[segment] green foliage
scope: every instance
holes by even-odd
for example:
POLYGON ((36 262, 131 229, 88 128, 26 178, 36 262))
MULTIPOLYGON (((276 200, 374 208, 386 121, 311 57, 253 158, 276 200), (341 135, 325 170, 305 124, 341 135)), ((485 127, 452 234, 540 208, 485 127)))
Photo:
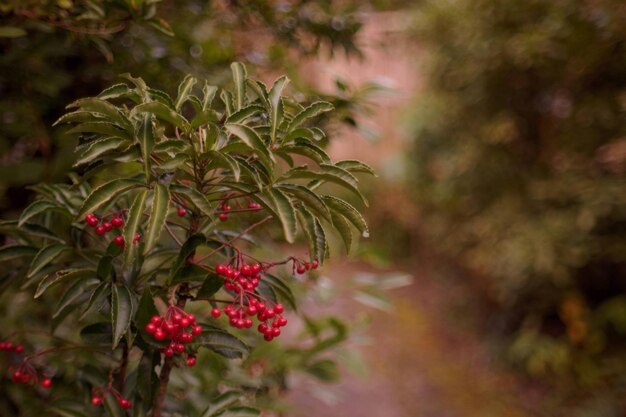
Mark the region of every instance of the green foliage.
POLYGON ((610 319, 602 312, 623 298, 626 267, 624 228, 626 221, 624 137, 624 94, 626 86, 624 55, 626 33, 621 1, 543 1, 465 0, 452 3, 425 1, 418 9, 417 36, 431 49, 426 87, 416 112, 416 136, 413 168, 415 193, 425 215, 424 229, 432 245, 456 258, 486 288, 486 295, 503 308, 504 328, 514 337, 511 356, 517 364, 535 374, 575 373, 579 382, 591 383, 586 387, 615 386, 624 359, 624 333, 615 329, 612 323, 621 321, 622 308, 610 319))

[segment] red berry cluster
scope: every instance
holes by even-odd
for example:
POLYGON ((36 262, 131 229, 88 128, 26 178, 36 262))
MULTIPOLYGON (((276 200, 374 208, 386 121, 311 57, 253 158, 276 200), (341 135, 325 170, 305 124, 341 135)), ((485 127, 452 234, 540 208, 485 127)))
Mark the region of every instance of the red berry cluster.
MULTIPOLYGON (((23 384, 34 385, 38 384, 42 387, 48 389, 52 387, 52 380, 43 373, 38 371, 33 364, 29 362, 28 357, 26 357, 16 366, 10 366, 9 369, 12 373, 12 380, 14 383, 23 384)), ((24 351, 24 345, 14 344, 9 341, 2 341, 0 344, 0 351, 11 352, 17 354, 22 354, 24 351)))
MULTIPOLYGON (((170 305, 163 317, 155 315, 145 327, 146 332, 152 335, 155 340, 160 342, 166 340, 171 340, 166 348, 161 349, 162 353, 167 357, 172 357, 176 354, 183 354, 186 350, 185 345, 193 341, 193 336, 199 336, 202 332, 202 327, 197 324, 194 314, 188 314, 183 310, 176 306, 170 305)), ((189 354, 185 356, 187 366, 193 366, 197 363, 195 356, 189 354)))
POLYGON ((293 267, 295 271, 299 274, 304 274, 306 271, 317 269, 319 265, 317 260, 316 260, 311 263, 309 262, 300 262, 294 261, 293 267))
MULTIPOLYGON (((233 304, 226 306, 223 311, 229 318, 229 324, 236 328, 250 328, 254 325, 253 318, 256 316, 260 323, 257 328, 260 333, 264 334, 265 340, 270 341, 281 334, 280 327, 287 325, 287 319, 282 316, 284 308, 281 304, 275 303, 272 308, 265 304, 271 302, 267 300, 263 301, 262 297, 254 291, 262 278, 260 274, 263 268, 258 264, 249 265, 243 264, 237 269, 226 265, 218 264, 215 268, 216 273, 225 278, 224 288, 240 295, 233 304)), ((213 317, 218 318, 222 313, 218 308, 214 308, 211 313, 213 317)))
MULTIPOLYGON (((114 229, 119 229, 123 227, 124 223, 123 218, 117 215, 110 221, 105 221, 104 217, 100 220, 94 213, 90 213, 84 218, 88 225, 95 228, 95 233, 101 236, 114 229)), ((113 242, 116 245, 121 248, 124 248, 125 244, 125 239, 120 233, 114 237, 113 242)), ((141 240, 141 236, 139 234, 135 234, 133 241, 133 243, 137 243, 141 240)))
POLYGON ((90 401, 92 405, 97 406, 101 406, 104 402, 104 398, 107 393, 112 394, 115 398, 118 404, 121 408, 126 410, 132 408, 132 402, 124 397, 116 390, 110 386, 106 386, 108 387, 94 388, 92 390, 92 396, 90 401))
POLYGON ((18 344, 14 344, 8 341, 1 341, 0 344, 0 351, 13 352, 20 354, 24 352, 24 346, 18 344))
POLYGON ((221 212, 219 216, 220 221, 227 221, 229 217, 228 214, 232 209, 230 205, 225 201, 224 201, 221 205, 219 209, 221 212))

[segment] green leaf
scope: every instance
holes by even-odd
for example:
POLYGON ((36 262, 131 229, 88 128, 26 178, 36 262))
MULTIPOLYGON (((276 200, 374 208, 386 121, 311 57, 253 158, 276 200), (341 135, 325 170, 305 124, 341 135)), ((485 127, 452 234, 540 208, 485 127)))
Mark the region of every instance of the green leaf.
POLYGON ((99 139, 90 143, 89 147, 83 152, 73 166, 75 167, 92 161, 102 155, 110 151, 118 148, 125 144, 130 145, 131 143, 126 139, 119 137, 108 137, 99 139))
POLYGON ((370 174, 376 177, 377 176, 374 170, 368 165, 363 162, 356 160, 343 160, 335 163, 335 165, 346 170, 356 172, 361 172, 370 174))
POLYGON ((306 371, 310 374, 325 382, 334 382, 340 378, 340 374, 336 362, 328 359, 322 359, 311 364, 306 367, 306 371))
POLYGON ((231 65, 232 74, 235 87, 235 98, 234 102, 235 106, 235 110, 239 111, 244 107, 246 99, 246 91, 245 89, 247 76, 247 72, 245 66, 241 63, 237 62, 233 62, 231 65))
POLYGON ((105 116, 125 129, 133 128, 131 122, 113 105, 104 100, 96 98, 84 98, 75 101, 65 108, 72 108, 76 107, 84 111, 99 113, 105 116))
POLYGON ((319 165, 330 162, 329 156, 320 148, 314 145, 310 144, 295 146, 285 146, 280 148, 280 150, 286 153, 293 154, 303 155, 317 163, 319 165))
POLYGON ((117 98, 122 97, 130 93, 131 91, 127 84, 123 83, 119 83, 107 88, 100 93, 97 97, 102 100, 113 99, 117 98))
POLYGON ((232 359, 241 358, 248 353, 249 349, 247 345, 239 339, 226 331, 210 325, 201 324, 203 330, 202 334, 194 338, 194 340, 189 345, 192 349, 202 347, 210 349, 224 357, 232 359))
POLYGON ((102 307, 103 304, 110 294, 111 292, 111 284, 108 282, 101 282, 94 290, 91 295, 86 307, 83 312, 79 320, 80 321, 89 314, 92 310, 96 310, 102 307))
POLYGON ((130 208, 126 222, 123 229, 124 240, 126 243, 124 249, 124 264, 128 266, 132 263, 136 253, 136 249, 137 245, 133 242, 135 235, 139 229, 139 225, 141 224, 144 205, 146 199, 149 191, 145 189, 136 196, 130 208))
POLYGON ((212 164, 223 168, 230 169, 235 178, 235 181, 239 181, 241 172, 240 167, 236 159, 227 154, 217 151, 208 151, 206 153, 207 157, 212 158, 212 164))
POLYGON ((332 111, 334 107, 331 103, 321 101, 313 103, 295 115, 291 121, 287 130, 292 131, 293 130, 309 119, 315 117, 324 112, 332 111))
POLYGON ((8 246, 0 247, 0 262, 5 262, 16 258, 25 257, 31 257, 36 255, 39 251, 36 247, 23 245, 12 245, 8 246))
POLYGON ((271 286, 278 297, 282 301, 288 304, 293 310, 297 310, 297 308, 294 294, 288 286, 279 278, 271 274, 266 274, 262 276, 262 280, 266 281, 271 286))
POLYGON ((155 184, 154 194, 148 226, 145 238, 144 254, 148 253, 154 246, 158 240, 160 234, 164 227, 169 209, 170 195, 169 189, 164 184, 155 184))
POLYGON ((221 90, 220 97, 225 106, 226 114, 229 116, 234 113, 233 101, 231 93, 225 90, 221 90))
POLYGON ((14 236, 21 236, 23 233, 31 236, 35 236, 60 242, 64 242, 64 240, 58 236, 48 229, 44 227, 37 224, 25 223, 18 227, 18 221, 0 221, 0 232, 14 236))
POLYGON ((47 210, 52 209, 58 207, 46 200, 36 200, 27 207, 22 213, 19 219, 18 227, 21 227, 26 221, 35 216, 47 210))
POLYGON ((283 115, 283 104, 281 98, 283 90, 290 80, 285 76, 280 76, 275 82, 269 92, 268 99, 271 111, 270 118, 271 127, 270 134, 272 143, 275 142, 278 129, 282 121, 283 115))
POLYGON ((12 26, 0 26, 0 38, 13 38, 22 37, 27 35, 27 33, 23 28, 12 26))
POLYGON ((178 255, 176 260, 172 266, 170 275, 172 278, 175 277, 179 270, 184 267, 187 263, 187 259, 190 255, 194 253, 197 247, 203 244, 206 244, 207 240, 205 236, 200 234, 196 234, 189 237, 185 242, 181 248, 178 255))
POLYGON ((208 272, 196 265, 189 264, 183 266, 177 270, 170 283, 172 285, 184 282, 193 282, 204 281, 208 274, 208 272))
POLYGON ((110 181, 93 190, 84 202, 75 218, 77 219, 81 219, 89 213, 93 213, 101 206, 119 197, 123 193, 134 188, 142 186, 142 182, 135 179, 125 178, 121 178, 110 181))
POLYGON ((236 406, 234 407, 230 407, 215 414, 211 416, 218 417, 256 417, 260 416, 261 412, 259 409, 253 407, 245 406, 236 406))
POLYGON ((76 301, 77 299, 85 294, 89 288, 97 285, 101 282, 95 278, 89 278, 85 277, 76 279, 75 281, 68 289, 61 298, 57 306, 56 311, 52 316, 53 319, 61 315, 65 309, 76 301))
POLYGON ((277 188, 272 188, 270 192, 278 218, 282 225, 285 238, 287 242, 292 243, 295 241, 295 236, 297 232, 297 226, 295 210, 288 196, 277 188))
POLYGON ((232 114, 226 119, 226 123, 231 124, 236 123, 240 123, 249 118, 255 115, 262 113, 265 109, 261 106, 257 104, 253 104, 237 111, 232 114))
MULTIPOLYGON (((327 168, 326 164, 321 164, 322 171, 313 171, 305 167, 307 166, 294 168, 284 173, 277 181, 278 182, 294 179, 312 179, 321 182, 330 182, 341 186, 352 192, 356 195, 367 205, 367 201, 355 185, 353 185, 352 181, 347 181, 343 174, 346 173, 351 176, 349 172, 337 167, 337 170, 327 168), (338 175, 339 172, 343 175, 338 175)), ((314 188, 310 184, 308 188, 314 188)))
POLYGON ((152 118, 150 114, 145 114, 137 135, 139 140, 142 156, 144 171, 144 175, 148 181, 151 177, 151 153, 153 149, 155 141, 153 129, 152 118))
POLYGON ((111 344, 112 327, 110 322, 98 322, 87 326, 80 330, 80 335, 81 339, 88 343, 101 344, 111 344))
POLYGON ((158 153, 161 152, 173 152, 177 153, 186 151, 189 145, 185 141, 177 139, 169 139, 158 143, 154 146, 153 151, 158 153))
POLYGON ((223 286, 224 282, 223 278, 215 274, 208 273, 200 289, 198 290, 197 297, 211 297, 223 286))
POLYGON ((327 206, 332 210, 346 218, 351 223, 360 231, 363 237, 369 237, 369 230, 367 224, 362 216, 357 209, 345 201, 333 196, 328 195, 322 197, 327 206))
POLYGON ((89 122, 81 123, 67 131, 67 134, 86 133, 94 133, 111 137, 120 137, 128 139, 131 139, 131 135, 125 130, 117 125, 107 121, 95 121, 93 122, 89 122))
POLYGON ((262 105, 269 109, 269 97, 268 93, 267 88, 261 81, 248 79, 246 81, 247 86, 253 91, 258 98, 262 105))
POLYGON ((144 340, 149 340, 153 337, 145 331, 145 325, 149 323, 152 316, 159 314, 155 306, 152 293, 149 287, 146 287, 141 297, 137 311, 135 319, 137 328, 144 340))
POLYGON ((40 282, 34 294, 34 298, 38 298, 50 287, 54 285, 63 280, 67 280, 67 279, 75 281, 80 279, 91 278, 95 278, 95 271, 86 269, 66 269, 68 270, 57 271, 56 273, 45 276, 40 282))
POLYGON ((43 268, 51 262, 64 251, 69 248, 63 244, 51 244, 41 249, 37 254, 31 263, 27 277, 29 278, 33 276, 43 268))
POLYGON ((210 109, 213 100, 218 89, 217 87, 209 85, 209 84, 205 82, 205 84, 203 88, 203 100, 202 102, 204 111, 210 109))
POLYGON ((112 287, 111 310, 111 320, 113 332, 113 336, 112 349, 115 349, 124 334, 128 329, 131 322, 133 310, 133 297, 131 292, 125 285, 116 285, 112 287))
POLYGON ((254 150, 259 157, 269 166, 273 166, 274 159, 267 146, 255 130, 247 126, 238 124, 227 124, 225 127, 227 131, 241 139, 244 143, 254 150))
POLYGON ((346 252, 350 254, 353 240, 352 232, 350 228, 349 224, 344 217, 333 212, 332 215, 332 223, 334 227, 338 232, 344 243, 346 248, 346 252))
POLYGON ((186 101, 193 87, 197 82, 196 78, 188 74, 181 83, 178 88, 178 94, 177 98, 175 102, 175 110, 180 111, 184 102, 186 101))
POLYGON ((215 217, 210 203, 206 197, 194 188, 176 184, 172 184, 170 187, 171 192, 179 194, 185 199, 191 203, 199 210, 204 214, 211 218, 215 217))
POLYGON ((157 374, 155 368, 161 364, 161 356, 158 350, 153 351, 144 351, 138 367, 138 379, 137 390, 140 396, 146 404, 152 404, 154 400, 154 396, 158 390, 160 382, 157 374))
POLYGON ((299 219, 308 241, 310 256, 313 259, 318 259, 321 263, 325 259, 327 248, 327 240, 323 229, 318 219, 311 214, 306 208, 300 207, 298 210, 298 215, 299 219))
POLYGON ((243 398, 243 393, 238 391, 228 391, 213 399, 210 403, 207 409, 203 412, 201 417, 215 417, 216 413, 221 412, 221 411, 238 402, 243 398))
POLYGON ((294 197, 302 202, 311 210, 319 216, 331 222, 331 215, 323 200, 315 193, 302 185, 292 184, 278 184, 276 187, 290 194, 294 197))
POLYGON ((161 102, 153 101, 154 102, 145 103, 137 106, 131 111, 131 115, 133 116, 140 113, 152 113, 159 119, 168 122, 177 127, 185 131, 189 131, 189 122, 184 117, 161 102))

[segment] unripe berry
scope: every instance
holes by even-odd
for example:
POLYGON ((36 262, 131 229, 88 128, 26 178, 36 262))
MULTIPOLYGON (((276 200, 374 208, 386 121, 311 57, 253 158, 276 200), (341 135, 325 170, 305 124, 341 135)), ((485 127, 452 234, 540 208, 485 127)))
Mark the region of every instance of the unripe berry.
POLYGON ((221 313, 221 312, 219 308, 213 308, 211 311, 211 313, 212 317, 216 318, 220 317, 221 313))
POLYGON ((43 388, 48 389, 52 387, 52 380, 48 378, 46 378, 42 380, 40 384, 43 388))
POLYGON ((180 207, 179 209, 178 207, 177 213, 179 217, 184 217, 186 214, 187 213, 185 208, 180 207))
POLYGON ((100 406, 103 404, 103 400, 102 398, 98 396, 95 396, 91 398, 91 404, 95 406, 100 406))
POLYGON ((111 220, 111 225, 115 228, 120 228, 124 225, 124 221, 123 219, 119 217, 116 217, 111 220))
POLYGON ((106 229, 103 225, 99 225, 101 226, 96 227, 95 232, 98 235, 103 235, 105 234, 107 230, 106 229))

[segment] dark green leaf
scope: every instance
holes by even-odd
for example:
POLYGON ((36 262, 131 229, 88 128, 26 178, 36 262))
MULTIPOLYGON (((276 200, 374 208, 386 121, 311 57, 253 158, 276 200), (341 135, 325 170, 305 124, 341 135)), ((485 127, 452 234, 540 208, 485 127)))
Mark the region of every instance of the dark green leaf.
POLYGON ((198 290, 197 297, 211 297, 223 286, 224 282, 223 278, 215 274, 208 273, 203 283, 202 287, 198 290))
POLYGON ((112 327, 110 322, 99 322, 87 326, 82 329, 80 333, 81 339, 88 343, 101 344, 111 344, 112 327))
POLYGON ((77 219, 81 219, 89 213, 93 213, 101 206, 113 200, 118 197, 123 193, 134 188, 140 187, 143 183, 135 179, 125 178, 113 180, 104 184, 92 191, 92 192, 83 204, 76 217, 77 219))
POLYGON ((205 196, 195 189, 190 187, 176 184, 172 184, 170 188, 171 192, 173 192, 182 195, 183 198, 191 203, 200 211, 211 218, 215 217, 210 203, 205 196))
POLYGON ((5 262, 16 258, 25 257, 31 257, 36 255, 39 250, 35 247, 31 246, 19 245, 12 245, 10 246, 5 246, 0 248, 0 262, 5 262))
POLYGON ((183 104, 188 98, 194 85, 197 83, 197 79, 191 75, 187 75, 181 83, 178 88, 178 94, 177 98, 175 102, 175 110, 180 111, 183 104))
POLYGON ((27 275, 29 278, 33 276, 43 268, 51 262, 65 250, 69 248, 63 244, 51 244, 41 249, 37 254, 31 263, 29 271, 27 275))
POLYGON ((170 123, 174 126, 187 131, 189 128, 189 122, 184 117, 161 102, 154 101, 147 103, 141 104, 137 106, 132 110, 131 115, 142 113, 152 113, 159 119, 170 123))
POLYGON ((164 227, 169 209, 170 195, 169 189, 165 185, 159 184, 155 184, 154 194, 150 216, 145 241, 144 254, 148 253, 155 245, 164 227))
POLYGON ((233 81, 235 85, 235 95, 234 100, 235 110, 238 111, 244 107, 246 103, 246 85, 247 73, 246 69, 244 65, 238 62, 233 62, 231 66, 233 81))
POLYGON ((86 269, 67 269, 45 276, 40 282, 35 292, 34 298, 40 297, 49 287, 54 285, 62 280, 70 280, 73 282, 77 280, 89 278, 95 278, 96 274, 95 271, 86 269))
POLYGON ((51 316, 54 318, 60 316, 63 311, 72 304, 80 297, 84 295, 88 290, 90 288, 95 286, 99 284, 99 280, 95 278, 88 278, 77 278, 74 282, 63 295, 60 300, 56 308, 56 312, 51 316))
POLYGON ((149 192, 146 188, 135 197, 135 198, 130 208, 126 222, 123 229, 123 234, 125 243, 124 252, 124 265, 130 265, 134 259, 137 249, 137 245, 133 242, 134 238, 138 231, 141 223, 144 206, 145 201, 149 192))
POLYGON ((37 215, 47 210, 53 209, 57 207, 56 205, 49 202, 45 200, 36 200, 27 207, 22 213, 19 219, 18 227, 20 227, 28 220, 32 217, 37 215))
POLYGON ((288 131, 291 131, 300 126, 304 122, 309 119, 317 116, 322 113, 330 111, 334 109, 334 107, 331 103, 325 102, 315 102, 295 115, 289 124, 288 131))
POLYGON ((228 124, 224 126, 228 132, 242 140, 247 145, 269 166, 273 166, 274 159, 267 146, 255 130, 247 126, 238 124, 228 124))
POLYGON ((115 349, 124 334, 128 329, 132 320, 133 306, 133 297, 131 292, 125 285, 116 285, 112 287, 111 310, 111 320, 113 332, 112 349, 115 349))
POLYGON ((363 237, 369 237, 369 230, 367 224, 361 214, 350 204, 343 200, 333 196, 328 195, 322 197, 327 206, 333 211, 343 216, 359 230, 363 237))
POLYGON ((203 333, 195 338, 189 346, 193 348, 204 347, 210 349, 224 357, 233 359, 237 358, 241 358, 248 353, 249 349, 248 346, 236 337, 225 331, 216 327, 208 325, 202 325, 203 329, 203 333))

